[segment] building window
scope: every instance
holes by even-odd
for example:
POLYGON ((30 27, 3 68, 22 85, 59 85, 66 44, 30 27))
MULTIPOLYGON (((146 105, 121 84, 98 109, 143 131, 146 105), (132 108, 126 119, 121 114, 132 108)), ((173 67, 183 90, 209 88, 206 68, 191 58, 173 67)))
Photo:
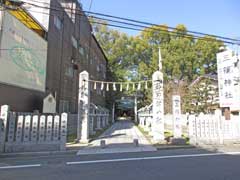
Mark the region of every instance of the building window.
POLYGON ((71 39, 73 47, 77 49, 78 45, 77 40, 72 36, 71 35, 71 39))
POLYGON ((64 10, 68 16, 72 21, 74 23, 75 23, 76 13, 76 3, 72 2, 61 2, 61 6, 65 9, 64 10))
POLYGON ((61 30, 62 27, 62 23, 59 17, 58 16, 54 16, 54 23, 55 27, 59 30, 61 30))
POLYGON ((74 75, 73 66, 70 65, 70 66, 66 68, 65 75, 71 78, 73 78, 74 75))
POLYGON ((59 105, 59 111, 60 113, 65 112, 69 112, 69 101, 64 100, 60 100, 59 105))
POLYGON ((80 46, 79 48, 79 52, 83 57, 84 55, 84 48, 80 46))
POLYGON ((99 71, 100 73, 100 68, 98 64, 96 67, 98 73, 99 71))

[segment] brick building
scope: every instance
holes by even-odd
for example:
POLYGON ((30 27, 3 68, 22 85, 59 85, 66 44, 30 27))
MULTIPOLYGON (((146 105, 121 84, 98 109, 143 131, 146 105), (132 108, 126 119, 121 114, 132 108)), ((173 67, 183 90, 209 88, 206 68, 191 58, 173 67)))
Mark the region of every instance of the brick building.
MULTIPOLYGON (((55 0, 46 0, 42 5, 46 6, 48 3, 48 8, 44 8, 36 7, 27 3, 22 6, 26 8, 30 16, 39 24, 40 24, 47 33, 46 39, 48 44, 47 51, 46 77, 45 86, 45 91, 42 92, 34 91, 30 89, 21 88, 17 86, 9 86, 5 87, 5 91, 9 91, 13 89, 10 94, 16 96, 9 101, 8 94, 4 101, 2 99, 1 92, 3 85, 0 83, 0 104, 6 103, 13 107, 14 110, 21 111, 32 111, 36 109, 42 110, 42 99, 51 92, 56 98, 58 112, 69 112, 73 113, 77 111, 78 95, 78 85, 79 73, 84 70, 88 71, 90 75, 90 79, 99 80, 106 80, 107 59, 92 32, 92 29, 87 17, 82 11, 81 4, 76 0, 69 0, 65 1, 55 0)), ((92 87, 91 92, 91 101, 92 103, 104 106, 105 104, 105 91, 95 90, 92 87)))

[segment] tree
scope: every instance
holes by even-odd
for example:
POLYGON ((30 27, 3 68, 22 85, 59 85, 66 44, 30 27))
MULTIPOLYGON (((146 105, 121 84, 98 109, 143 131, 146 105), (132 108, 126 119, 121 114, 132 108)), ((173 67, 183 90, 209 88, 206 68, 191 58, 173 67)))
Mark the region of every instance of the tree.
MULTIPOLYGON (((109 61, 109 68, 115 81, 135 81, 147 79, 151 79, 153 74, 158 68, 158 48, 161 48, 163 63, 165 102, 166 112, 171 111, 171 103, 172 99, 170 94, 179 93, 182 97, 183 100, 188 93, 187 86, 200 75, 212 73, 216 73, 216 54, 219 48, 224 44, 213 37, 207 36, 197 39, 196 39, 191 35, 187 33, 187 28, 182 24, 178 24, 174 30, 170 31, 167 25, 152 26, 143 30, 136 36, 130 36, 124 33, 111 29, 106 26, 98 25, 94 25, 95 35, 107 56, 109 61)), ((151 103, 151 89, 142 89, 141 93, 145 95, 141 102, 142 107, 151 103)), ((184 103, 183 108, 184 112, 187 106, 184 103)), ((132 91, 124 93, 130 94, 133 93, 132 91)))

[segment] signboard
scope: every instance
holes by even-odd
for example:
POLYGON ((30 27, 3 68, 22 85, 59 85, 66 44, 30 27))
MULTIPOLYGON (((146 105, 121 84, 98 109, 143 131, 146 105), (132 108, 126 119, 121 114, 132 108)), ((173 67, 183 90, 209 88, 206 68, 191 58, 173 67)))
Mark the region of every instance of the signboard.
POLYGON ((217 58, 218 78, 219 95, 220 103, 220 107, 230 107, 231 110, 240 110, 240 84, 239 80, 240 74, 240 67, 237 56, 233 56, 233 52, 230 50, 228 50, 217 54, 217 58))
POLYGON ((40 91, 45 91, 46 68, 47 54, 47 42, 36 33, 29 29, 13 16, 5 11, 3 15, 2 28, 2 35, 0 41, 0 49, 1 47, 0 56, 0 83, 3 83, 40 91))
POLYGON ((182 134, 182 130, 181 115, 181 106, 180 97, 179 95, 176 95, 172 96, 172 102, 173 118, 173 123, 174 127, 173 131, 175 139, 176 138, 181 138, 182 134))

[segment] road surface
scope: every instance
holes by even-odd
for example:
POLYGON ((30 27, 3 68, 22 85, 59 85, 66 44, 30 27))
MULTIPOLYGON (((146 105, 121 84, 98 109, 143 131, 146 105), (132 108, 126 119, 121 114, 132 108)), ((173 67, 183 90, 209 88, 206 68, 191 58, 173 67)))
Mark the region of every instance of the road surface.
POLYGON ((51 180, 55 179, 60 180, 71 180, 75 179, 82 180, 131 180, 135 179, 140 180, 193 180, 240 180, 240 152, 230 153, 217 153, 199 149, 188 149, 182 150, 178 150, 165 150, 150 152, 104 154, 82 155, 78 156, 74 153, 70 154, 34 156, 0 157, 0 180, 51 180))

